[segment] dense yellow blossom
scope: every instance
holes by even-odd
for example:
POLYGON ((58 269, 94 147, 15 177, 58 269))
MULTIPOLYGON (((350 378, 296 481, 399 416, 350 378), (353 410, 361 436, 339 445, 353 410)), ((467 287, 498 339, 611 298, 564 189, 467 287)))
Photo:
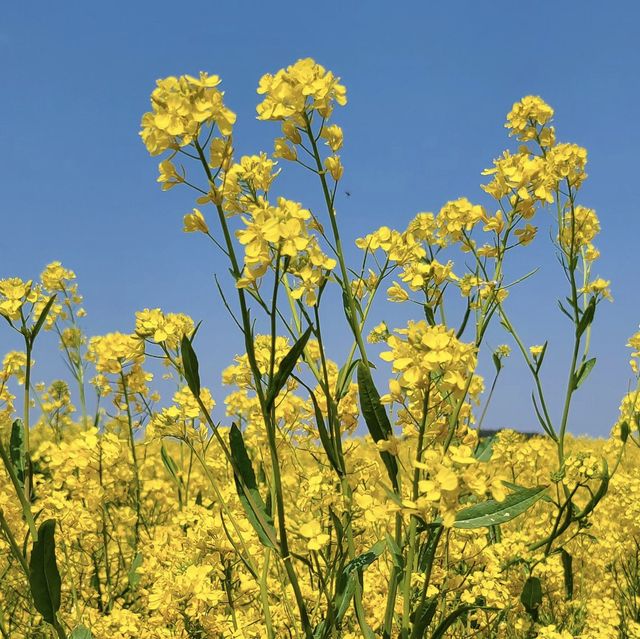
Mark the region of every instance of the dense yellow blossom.
POLYGON ((557 143, 551 106, 531 95, 514 104, 505 125, 522 146, 502 154, 485 173, 492 209, 462 197, 446 202, 437 213, 419 212, 400 230, 384 225, 356 240, 361 259, 349 265, 339 232, 335 204, 344 170, 339 154, 344 142, 343 128, 328 121, 335 106, 346 104, 346 90, 334 74, 308 58, 260 79, 258 119, 278 121, 274 152, 234 157, 234 114, 225 106, 217 75, 169 77, 158 81, 140 134, 151 155, 164 154, 157 179, 164 191, 179 185, 196 189, 195 208, 183 217, 184 231, 203 233, 229 260, 233 300, 223 282, 218 289, 240 332, 237 354, 221 374, 224 396, 215 398, 215 365, 198 360, 198 327, 188 315, 148 307, 136 313, 133 332, 88 337, 78 319, 85 315, 74 272, 55 261, 46 266, 39 280, 0 279, 0 312, 24 343, 3 356, 0 377, 0 629, 1 638, 141 639, 355 639, 381 637, 461 639, 640 639, 640 332, 628 338, 634 384, 623 396, 608 439, 571 436, 570 402, 597 361, 588 353, 598 304, 610 295, 610 281, 591 275, 600 223, 594 211, 575 202, 586 175, 587 150, 573 143, 557 143), (527 347, 509 318, 511 250, 524 251, 537 235, 538 211, 554 203, 552 242, 571 290, 559 306, 573 324, 573 357, 562 418, 557 419, 540 377, 549 342, 527 347), (505 428, 495 434, 487 408, 512 349, 521 355, 533 381, 534 414, 546 435, 526 436, 505 428), (325 208, 271 195, 280 158, 309 169, 320 188, 325 208), (34 352, 54 333, 72 378, 48 383, 34 380, 34 352), (378 316, 385 293, 392 302, 406 302, 401 328, 378 316), (495 374, 488 394, 478 370, 486 357, 495 374), (490 322, 502 324, 513 345, 495 343, 490 322), (348 346, 333 354, 341 317, 347 330, 348 346), (163 368, 164 385, 152 384, 154 360, 163 368), (365 342, 382 351, 377 365, 365 342), (386 377, 389 391, 380 397, 377 384, 386 377))
POLYGON ((157 81, 157 86, 151 96, 152 111, 145 113, 142 119, 142 127, 141 136, 151 155, 158 155, 169 149, 176 149, 188 145, 196 139, 202 125, 216 124, 223 135, 229 135, 236 118, 235 114, 223 104, 223 93, 217 88, 220 83, 220 77, 202 72, 198 78, 187 75, 176 77, 171 76, 157 81))

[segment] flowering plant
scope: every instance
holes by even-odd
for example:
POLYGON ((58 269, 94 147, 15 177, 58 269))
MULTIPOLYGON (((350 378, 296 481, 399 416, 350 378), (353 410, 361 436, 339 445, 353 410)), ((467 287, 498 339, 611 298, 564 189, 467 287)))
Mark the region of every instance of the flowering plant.
POLYGON ((336 213, 345 136, 333 117, 348 101, 341 80, 311 59, 304 59, 259 80, 257 117, 281 127, 272 152, 237 158, 232 142, 236 115, 226 106, 220 78, 205 74, 159 79, 140 133, 150 155, 160 157, 158 182, 163 190, 185 185, 196 192, 196 207, 184 216, 184 232, 202 234, 228 259, 235 300, 218 287, 244 350, 223 373, 225 416, 217 422, 198 356, 198 326, 188 315, 147 308, 136 314, 133 331, 86 338, 81 326, 82 303, 73 272, 54 262, 45 269, 38 284, 16 278, 0 280, 0 313, 24 341, 25 350, 6 354, 0 377, 0 548, 0 634, 4 637, 114 638, 392 638, 640 637, 639 500, 638 454, 640 332, 630 339, 635 390, 625 396, 610 438, 601 444, 569 435, 571 405, 597 361, 590 353, 590 336, 600 303, 611 298, 608 281, 593 275, 600 226, 596 213, 578 202, 587 160, 586 149, 556 140, 552 108, 537 96, 525 97, 508 113, 506 127, 521 146, 498 157, 484 173, 491 209, 462 197, 445 203, 438 213, 419 212, 402 231, 384 226, 356 240, 361 265, 349 266, 336 213), (517 254, 537 239, 536 220, 550 210, 555 226, 551 241, 569 288, 559 307, 572 326, 571 362, 560 416, 553 416, 541 376, 549 344, 526 346, 510 317, 508 294, 529 275, 511 274, 517 254), (511 349, 506 343, 488 351, 495 367, 488 394, 476 366, 491 324, 499 323, 531 374, 533 409, 544 435, 529 438, 509 430, 490 437, 480 428, 511 349), (56 332, 78 392, 80 414, 71 403, 70 385, 58 379, 48 387, 31 383, 34 345, 42 329, 56 332), (301 167, 315 176, 325 207, 321 213, 272 192, 281 169, 301 167), (352 345, 337 362, 332 359, 323 320, 339 298, 352 345), (399 328, 380 321, 374 302, 384 292, 391 303, 412 305, 417 315, 399 328), (171 405, 161 406, 148 363, 159 358, 175 387, 171 405), (94 368, 95 410, 86 400, 88 365, 94 368), (23 385, 22 419, 16 419, 14 384, 23 385), (388 363, 388 386, 379 392, 382 362, 388 363), (36 424, 29 419, 34 400, 41 410, 36 424))

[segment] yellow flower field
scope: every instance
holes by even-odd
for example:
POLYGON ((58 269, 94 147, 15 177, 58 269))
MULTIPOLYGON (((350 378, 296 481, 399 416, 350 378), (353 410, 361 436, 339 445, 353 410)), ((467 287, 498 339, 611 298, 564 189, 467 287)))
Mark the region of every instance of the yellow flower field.
POLYGON ((0 632, 1 638, 116 639, 442 639, 447 638, 640 639, 640 332, 629 338, 631 381, 606 441, 571 435, 571 409, 597 360, 589 350, 600 304, 610 302, 609 282, 593 274, 600 224, 596 212, 582 203, 580 189, 586 177, 587 150, 556 139, 553 109, 538 96, 525 96, 507 114, 506 127, 515 142, 484 173, 483 191, 494 201, 491 210, 464 197, 445 203, 438 213, 419 212, 403 230, 384 226, 357 239, 358 259, 344 249, 334 202, 345 171, 339 153, 348 139, 335 121, 348 93, 337 77, 309 58, 259 79, 257 116, 278 129, 273 152, 237 157, 232 143, 236 115, 226 106, 219 76, 206 74, 159 79, 142 122, 141 140, 159 163, 159 186, 186 188, 184 230, 227 257, 230 281, 217 287, 239 355, 220 373, 226 394, 217 398, 198 358, 198 318, 148 307, 130 318, 131 332, 89 336, 83 331, 84 303, 74 272, 57 261, 46 266, 38 280, 0 279, 0 309, 5 331, 16 331, 24 348, 4 354, 0 376, 0 632), (546 242, 565 287, 558 319, 572 326, 567 380, 559 416, 551 411, 543 373, 548 344, 525 344, 510 316, 509 291, 528 284, 517 268, 518 256, 533 242, 546 242), (532 403, 522 403, 540 425, 541 435, 486 431, 486 409, 511 357, 523 360, 531 377, 532 403), (278 192, 279 172, 313 172, 325 210, 312 210, 278 192), (57 339, 69 372, 67 380, 36 382, 39 343, 57 339), (328 357, 333 335, 322 322, 339 312, 353 343, 337 362, 328 357), (378 312, 384 300, 405 305, 413 319, 390 327, 378 312), (160 362, 173 393, 161 398, 151 370, 160 362), (485 336, 491 325, 502 326, 504 343, 490 350, 485 336), (485 380, 477 371, 479 354, 487 351, 494 368, 485 380), (536 236, 541 215, 555 222, 551 240, 536 236))

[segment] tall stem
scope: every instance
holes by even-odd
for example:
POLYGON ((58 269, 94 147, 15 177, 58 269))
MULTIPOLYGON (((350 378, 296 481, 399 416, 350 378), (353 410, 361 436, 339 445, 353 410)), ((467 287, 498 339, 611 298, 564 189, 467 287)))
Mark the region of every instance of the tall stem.
POLYGON ((349 277, 344 258, 344 253, 341 241, 332 199, 327 182, 325 173, 315 138, 312 130, 310 120, 305 112, 305 121, 306 131, 312 147, 317 169, 321 183, 324 197, 330 221, 343 283, 343 289, 347 302, 349 313, 351 317, 346 319, 348 319, 359 349, 362 360, 365 365, 369 365, 367 354, 362 338, 362 333, 359 327, 358 318, 354 296, 349 283, 349 277))
POLYGON ((130 409, 126 380, 123 372, 121 369, 120 374, 126 408, 129 440, 132 456, 134 475, 135 497, 136 521, 134 530, 135 534, 135 543, 134 550, 137 552, 140 536, 139 532, 141 517, 141 488, 137 455, 135 445, 132 416, 130 409))

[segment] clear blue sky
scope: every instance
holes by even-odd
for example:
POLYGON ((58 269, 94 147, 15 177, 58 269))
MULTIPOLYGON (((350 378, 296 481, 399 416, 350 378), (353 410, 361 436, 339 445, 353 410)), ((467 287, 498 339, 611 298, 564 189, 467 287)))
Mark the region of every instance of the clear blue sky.
MULTIPOLYGON (((0 54, 3 94, 0 104, 0 276, 37 277, 45 263, 57 259, 76 271, 89 313, 85 326, 90 334, 132 329, 134 312, 148 306, 186 312, 204 321, 198 341, 206 380, 217 394, 219 372, 241 348, 241 341, 223 312, 212 282, 212 273, 226 274, 224 263, 199 237, 181 233, 182 215, 193 207, 192 195, 184 189, 162 194, 155 184, 157 159, 150 159, 138 138, 139 120, 157 77, 205 70, 222 76, 229 106, 237 112, 236 147, 241 154, 271 149, 276 126, 254 120, 258 77, 303 57, 312 56, 344 79, 350 103, 335 116, 345 130, 345 186, 353 195, 337 202, 347 242, 384 223, 402 227, 418 211, 438 210, 446 201, 463 195, 484 204, 480 173, 509 143, 502 123, 513 102, 527 94, 539 94, 555 108, 558 137, 589 148, 588 180, 582 191, 582 203, 598 210, 603 227, 596 273, 611 279, 615 303, 601 306, 593 342, 598 361, 570 421, 573 432, 608 433, 629 378, 625 344, 640 322, 638 239, 640 235, 638 184, 640 46, 636 32, 640 13, 637 2, 409 2, 187 2, 126 2, 5 3, 0 20, 0 54)), ((557 395, 566 378, 569 332, 549 293, 557 292, 558 267, 543 233, 521 261, 512 265, 515 276, 540 262, 542 271, 509 300, 513 315, 528 344, 551 340, 545 380, 550 395, 557 395)), ((532 384, 515 356, 485 426, 535 429, 529 397, 532 384)), ((311 207, 319 203, 317 185, 288 165, 289 177, 276 190, 311 207)), ((56 351, 46 346, 37 358, 37 380, 65 375, 56 351)), ((20 346, 5 329, 0 334, 0 351, 20 346)), ((382 315, 391 324, 401 322, 395 306, 382 315)), ((338 353, 343 345, 339 338, 332 348, 338 353)), ((551 402, 556 417, 560 400, 551 402)), ((493 346, 504 341, 491 334, 493 346)))

